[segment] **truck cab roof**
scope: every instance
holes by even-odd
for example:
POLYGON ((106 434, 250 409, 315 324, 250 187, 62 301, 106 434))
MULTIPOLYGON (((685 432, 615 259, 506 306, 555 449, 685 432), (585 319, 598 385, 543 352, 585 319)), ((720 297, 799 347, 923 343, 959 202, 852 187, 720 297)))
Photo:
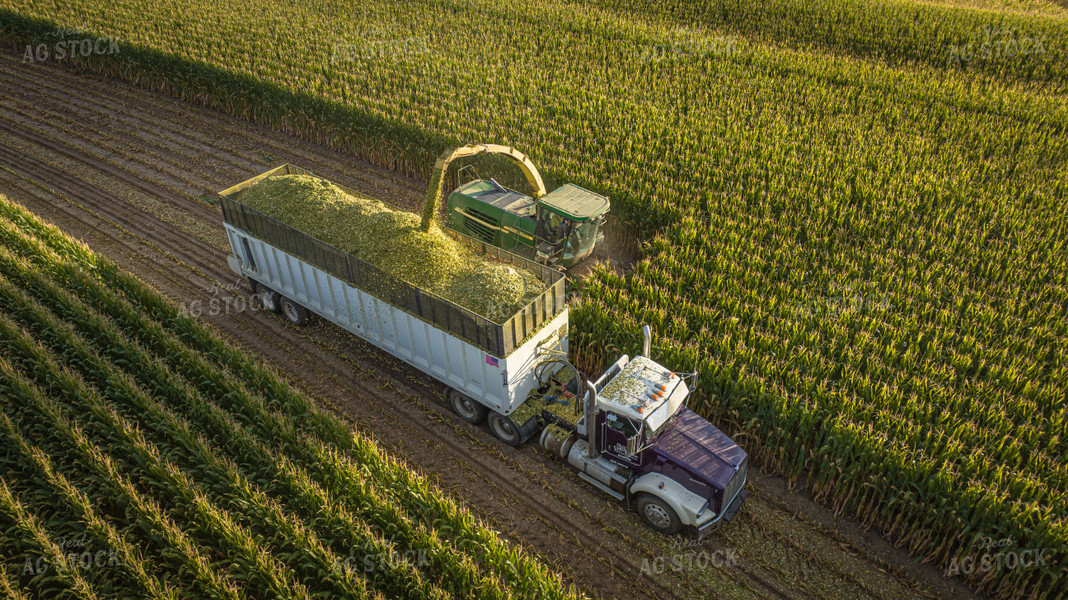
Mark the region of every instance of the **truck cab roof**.
POLYGON ((608 381, 598 393, 598 401, 602 408, 637 421, 645 421, 654 432, 673 415, 688 395, 688 389, 682 378, 647 357, 639 356, 628 361, 618 374, 608 381))
POLYGON ((653 450, 663 457, 705 480, 718 489, 726 489, 737 471, 741 469, 747 460, 747 453, 738 446, 733 440, 698 414, 686 408, 682 408, 677 419, 652 445, 653 450))

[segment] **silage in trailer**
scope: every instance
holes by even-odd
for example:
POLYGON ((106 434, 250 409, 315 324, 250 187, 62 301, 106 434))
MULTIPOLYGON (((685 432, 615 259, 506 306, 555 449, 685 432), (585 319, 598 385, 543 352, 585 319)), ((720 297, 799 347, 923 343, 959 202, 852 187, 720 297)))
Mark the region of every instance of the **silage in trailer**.
POLYGON ((220 192, 224 221, 374 296, 468 342, 499 358, 507 356, 566 307, 565 274, 473 239, 434 227, 427 233, 419 231, 419 217, 328 182, 299 167, 287 163, 220 192))

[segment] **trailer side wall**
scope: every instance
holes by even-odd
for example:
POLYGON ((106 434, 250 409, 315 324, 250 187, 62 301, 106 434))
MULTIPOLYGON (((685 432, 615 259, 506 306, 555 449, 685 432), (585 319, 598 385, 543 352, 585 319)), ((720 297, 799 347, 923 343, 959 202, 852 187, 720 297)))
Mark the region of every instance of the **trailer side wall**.
POLYGON ((502 414, 510 414, 526 400, 528 394, 537 384, 533 368, 547 352, 567 352, 568 309, 563 311, 545 323, 506 358, 494 356, 414 315, 377 298, 330 273, 273 246, 229 224, 224 225, 235 256, 230 266, 237 272, 253 279, 292 299, 308 309, 502 414))

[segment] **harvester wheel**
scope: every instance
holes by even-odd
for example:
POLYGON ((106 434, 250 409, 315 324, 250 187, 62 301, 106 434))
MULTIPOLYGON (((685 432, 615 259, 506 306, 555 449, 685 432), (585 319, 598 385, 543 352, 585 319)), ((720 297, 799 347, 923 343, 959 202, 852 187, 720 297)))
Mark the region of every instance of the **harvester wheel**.
POLYGON ((448 394, 452 408, 463 420, 473 424, 480 424, 486 417, 488 410, 485 406, 479 403, 457 390, 450 389, 448 394))
POLYGON ((673 535, 678 532, 681 527, 681 520, 675 511, 665 502, 661 499, 646 493, 638 499, 637 510, 644 521, 653 529, 665 535, 673 535))
POLYGON ((497 438, 506 444, 515 447, 521 446, 521 437, 519 429, 512 420, 508 417, 495 412, 489 412, 488 421, 491 431, 497 438))
POLYGON ((297 326, 305 325, 309 319, 309 314, 307 310, 289 298, 282 297, 281 304, 282 312, 288 321, 297 326))
POLYGON ((281 311, 281 304, 282 296, 278 292, 274 291, 260 283, 255 283, 254 292, 258 294, 265 309, 271 312, 277 313, 281 311))

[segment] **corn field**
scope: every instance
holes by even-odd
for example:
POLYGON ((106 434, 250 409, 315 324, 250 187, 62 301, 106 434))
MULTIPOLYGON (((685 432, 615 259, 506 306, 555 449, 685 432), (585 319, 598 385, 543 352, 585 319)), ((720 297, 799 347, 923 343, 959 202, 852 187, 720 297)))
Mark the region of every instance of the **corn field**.
POLYGON ((349 598, 577 598, 538 561, 506 543, 465 510, 340 421, 318 409, 268 371, 199 326, 134 279, 0 195, 0 395, 1 399, 0 542, 4 555, 3 586, 35 597, 272 598, 344 597, 349 598))
POLYGON ((974 588, 999 598, 1065 598, 1068 563, 1068 404, 1068 219, 1064 218, 1068 185, 1068 20, 1057 9, 975 10, 948 2, 781 0, 766 3, 627 0, 596 2, 454 0, 346 3, 188 2, 182 15, 149 0, 12 1, 0 13, 0 40, 21 52, 53 41, 59 24, 122 40, 120 53, 69 61, 233 113, 425 179, 445 146, 482 142, 513 145, 533 157, 550 181, 571 181, 612 198, 616 222, 640 240, 642 258, 629 274, 595 268, 572 312, 573 359, 589 373, 640 345, 638 325, 648 322, 657 332, 655 359, 700 374, 694 407, 733 435, 760 463, 910 550, 918 559, 944 567, 980 557, 982 539, 1012 540, 1016 547, 1047 549, 1047 564, 960 574, 974 588))

